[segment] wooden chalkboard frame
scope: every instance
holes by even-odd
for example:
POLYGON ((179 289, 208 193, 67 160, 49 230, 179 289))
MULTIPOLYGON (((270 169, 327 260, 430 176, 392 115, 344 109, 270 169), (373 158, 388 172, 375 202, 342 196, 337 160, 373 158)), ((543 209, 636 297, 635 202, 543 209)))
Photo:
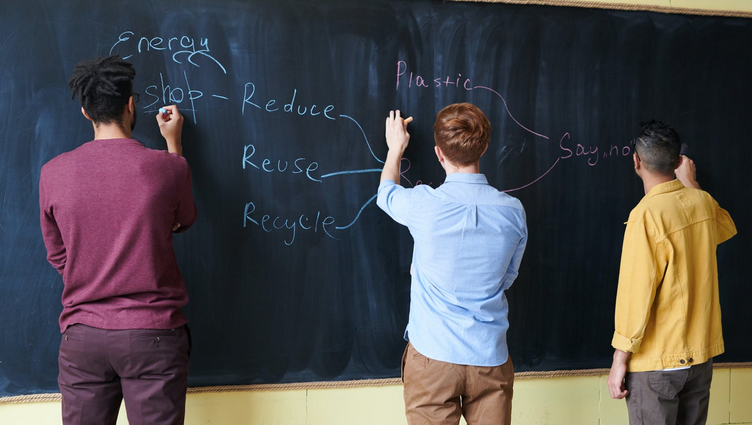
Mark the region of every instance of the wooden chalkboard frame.
POLYGON ((448 0, 446 1, 465 2, 498 3, 551 6, 588 8, 622 10, 627 11, 643 11, 670 14, 681 14, 707 16, 731 17, 752 18, 752 11, 743 11, 720 9, 687 8, 672 6, 651 5, 645 4, 615 3, 608 3, 595 1, 579 0, 448 0))
MULTIPOLYGON (((551 0, 462 0, 471 2, 488 3, 504 3, 526 5, 590 8, 632 11, 642 11, 660 13, 726 17, 752 18, 752 12, 715 10, 646 5, 635 5, 623 3, 607 3, 583 1, 551 0)), ((345 388, 365 386, 399 385, 399 379, 369 379, 352 381, 310 382, 278 384, 242 385, 191 388, 188 393, 216 392, 221 391, 250 391, 283 390, 306 388, 345 388)), ((578 370, 534 372, 524 372, 516 374, 517 379, 571 376, 585 376, 602 375, 607 373, 607 369, 582 369, 578 370)), ((0 398, 0 403, 48 401, 54 401, 59 400, 59 394, 39 394, 0 398)), ((747 368, 752 367, 752 363, 720 363, 715 365, 716 368, 747 368)), ((459 0, 448 0, 453 2, 459 0)))

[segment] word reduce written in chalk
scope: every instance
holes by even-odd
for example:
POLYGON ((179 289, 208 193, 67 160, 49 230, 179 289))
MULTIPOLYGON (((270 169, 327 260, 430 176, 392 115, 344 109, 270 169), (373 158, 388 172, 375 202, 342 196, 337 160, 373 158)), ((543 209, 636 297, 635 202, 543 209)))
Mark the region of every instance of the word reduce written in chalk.
POLYGON ((330 104, 322 108, 315 104, 309 106, 305 105, 296 104, 297 89, 293 89, 293 91, 290 102, 285 104, 281 107, 276 105, 277 99, 269 99, 263 107, 258 104, 253 102, 252 99, 256 92, 256 87, 254 83, 249 82, 245 84, 244 95, 244 99, 241 114, 245 114, 246 105, 250 105, 264 111, 271 113, 279 111, 281 109, 286 113, 296 113, 302 116, 308 114, 312 116, 317 116, 321 115, 330 120, 336 120, 336 118, 330 114, 334 109, 334 105, 330 104))

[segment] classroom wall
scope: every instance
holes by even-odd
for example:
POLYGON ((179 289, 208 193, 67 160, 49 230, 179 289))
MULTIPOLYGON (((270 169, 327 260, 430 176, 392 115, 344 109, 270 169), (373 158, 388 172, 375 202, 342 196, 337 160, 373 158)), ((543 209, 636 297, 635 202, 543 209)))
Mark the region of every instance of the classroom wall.
MULTIPOLYGON (((186 425, 214 424, 225 425, 396 425, 405 424, 401 386, 348 389, 323 389, 279 391, 189 394, 187 402, 186 425)), ((607 375, 588 377, 535 379, 518 380, 514 385, 513 423, 523 425, 628 425, 628 420, 625 401, 610 400, 607 387, 607 375)), ((714 371, 708 425, 737 424, 752 424, 752 369, 736 369, 718 368, 714 371)), ((6 425, 60 425, 60 403, 0 404, 0 423, 6 425)), ((125 413, 122 409, 118 425, 126 425, 125 413)))
MULTIPOLYGON (((210 393, 189 394, 187 402, 187 425, 211 424, 232 425, 334 425, 405 424, 401 385, 352 389, 322 389, 277 391, 210 393)), ((561 424, 584 425, 628 425, 625 401, 610 400, 606 383, 607 375, 588 377, 533 379, 518 380, 515 385, 513 412, 513 423, 525 425, 557 425, 561 424)), ((714 371, 708 425, 735 424, 752 424, 752 369, 733 369, 721 368, 714 371)), ((55 425, 61 423, 59 402, 0 404, 0 425, 55 425)), ((598 3, 617 3, 752 12, 752 1, 746 0, 591 0, 598 3)), ((117 425, 128 424, 123 409, 117 425)))

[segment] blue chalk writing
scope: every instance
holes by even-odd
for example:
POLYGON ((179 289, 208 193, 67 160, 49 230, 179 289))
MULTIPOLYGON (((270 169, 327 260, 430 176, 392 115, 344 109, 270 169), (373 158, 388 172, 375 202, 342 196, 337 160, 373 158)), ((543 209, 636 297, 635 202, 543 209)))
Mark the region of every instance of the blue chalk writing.
POLYGON ((376 199, 378 195, 374 195, 361 207, 358 213, 353 221, 349 224, 345 226, 337 227, 336 228, 337 230, 341 230, 346 229, 350 227, 355 224, 355 223, 359 218, 364 209, 372 202, 376 199))
POLYGON ((290 219, 279 216, 273 217, 269 214, 263 214, 258 221, 253 215, 256 211, 256 206, 254 202, 245 203, 244 212, 243 227, 246 228, 250 222, 262 228, 265 232, 270 233, 275 231, 279 231, 284 229, 288 231, 288 235, 283 239, 283 243, 287 246, 291 245, 295 242, 298 227, 303 230, 318 233, 320 229, 326 236, 332 239, 339 240, 329 232, 328 227, 335 223, 334 217, 330 216, 322 216, 321 211, 317 211, 315 219, 311 222, 309 216, 305 214, 301 214, 296 218, 290 219))
POLYGON ((353 118, 349 116, 345 115, 340 115, 340 117, 348 119, 352 121, 357 125, 363 136, 370 152, 373 157, 379 162, 383 164, 385 162, 384 161, 378 158, 375 154, 361 125, 353 118))
POLYGON ((326 178, 339 175, 353 174, 370 173, 378 173, 382 172, 382 169, 363 169, 361 170, 352 170, 336 172, 326 174, 321 176, 320 178, 326 178))
MULTIPOLYGON (((327 119, 332 120, 337 120, 331 114, 335 109, 334 105, 330 104, 324 107, 322 111, 315 112, 318 105, 314 104, 309 105, 296 104, 296 99, 298 95, 297 89, 293 88, 293 92, 290 101, 282 106, 281 110, 285 113, 301 116, 322 116, 327 119)), ((246 104, 268 113, 272 113, 280 111, 280 106, 274 107, 278 99, 270 99, 266 102, 264 107, 256 103, 252 100, 256 92, 256 85, 252 82, 247 82, 244 87, 243 102, 241 108, 241 114, 245 116, 246 104)))
MULTIPOLYGON (((276 172, 283 173, 289 168, 289 162, 285 160, 276 160, 276 166, 270 166, 274 162, 267 158, 263 158, 260 166, 253 162, 252 158, 256 152, 256 147, 252 144, 248 144, 244 146, 243 155, 242 168, 245 172, 247 166, 250 166, 258 170, 262 170, 268 173, 276 172)), ((319 168, 319 164, 315 161, 305 162, 306 158, 301 157, 293 160, 294 169, 290 172, 293 174, 300 174, 304 173, 309 180, 319 183, 323 181, 310 174, 319 168)))
MULTIPOLYGON (((225 67, 214 57, 210 53, 209 42, 209 38, 199 38, 198 49, 194 38, 184 35, 167 38, 165 46, 165 38, 157 36, 151 37, 143 36, 139 38, 135 47, 138 55, 152 50, 159 51, 165 51, 172 52, 172 59, 175 63, 182 64, 178 57, 185 55, 189 64, 197 67, 201 66, 193 60, 195 56, 206 58, 213 62, 222 70, 224 74, 227 74, 225 67)), ((127 53, 121 53, 122 58, 127 60, 135 55, 132 50, 134 47, 132 42, 128 42, 136 38, 133 31, 128 30, 120 34, 117 41, 113 44, 109 52, 111 56, 115 50, 123 50, 127 53)))
POLYGON ((194 123, 197 123, 195 101, 203 96, 203 92, 199 90, 191 89, 187 74, 183 71, 186 88, 185 90, 181 87, 173 87, 169 84, 165 84, 163 73, 159 73, 160 79, 160 85, 153 84, 148 86, 145 90, 145 95, 154 100, 145 105, 144 109, 150 108, 157 104, 174 104, 179 105, 186 101, 186 94, 190 105, 190 109, 181 109, 179 110, 191 112, 194 123))

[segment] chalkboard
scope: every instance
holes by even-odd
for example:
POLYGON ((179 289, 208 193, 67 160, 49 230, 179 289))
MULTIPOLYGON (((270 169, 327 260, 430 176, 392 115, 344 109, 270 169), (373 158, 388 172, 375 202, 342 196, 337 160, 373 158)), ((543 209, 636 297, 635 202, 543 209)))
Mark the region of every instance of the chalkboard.
POLYGON ((517 372, 609 367, 613 314, 624 221, 643 195, 641 182, 632 171, 631 150, 639 122, 656 117, 676 125, 699 168, 699 181, 735 218, 740 234, 718 249, 726 352, 718 362, 752 361, 750 287, 746 263, 752 254, 750 243, 749 100, 752 96, 752 21, 738 19, 553 7, 425 1, 266 1, 192 0, 173 2, 44 1, 0 4, 0 266, 0 396, 56 391, 61 279, 46 261, 38 220, 38 176, 44 162, 91 139, 92 131, 65 85, 76 61, 117 53, 136 65, 139 121, 134 136, 151 148, 164 148, 153 115, 162 104, 176 103, 185 117, 184 153, 192 168, 199 219, 193 228, 175 238, 176 252, 191 300, 186 309, 194 340, 189 386, 349 380, 398 376, 408 309, 412 240, 407 230, 390 220, 373 202, 386 149, 382 129, 389 110, 398 108, 413 117, 411 142, 402 164, 403 185, 440 185, 445 177, 433 154, 432 125, 436 112, 449 103, 469 101, 484 109, 493 124, 492 143, 480 166, 493 185, 518 197, 526 207, 531 235, 517 282, 507 294, 511 305, 509 343, 517 372))

